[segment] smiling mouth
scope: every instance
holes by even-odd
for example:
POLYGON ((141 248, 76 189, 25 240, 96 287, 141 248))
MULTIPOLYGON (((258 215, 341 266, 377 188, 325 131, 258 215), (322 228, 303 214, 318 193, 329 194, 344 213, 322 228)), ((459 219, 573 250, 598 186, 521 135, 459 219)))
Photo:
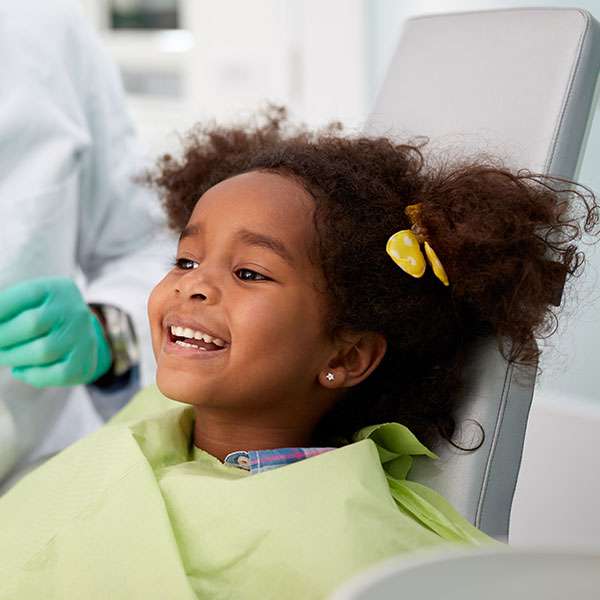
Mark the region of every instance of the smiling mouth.
POLYGON ((211 342, 206 342, 205 340, 175 335, 169 327, 167 333, 169 342, 179 347, 197 351, 198 352, 212 352, 227 351, 228 345, 224 347, 217 345, 211 342))

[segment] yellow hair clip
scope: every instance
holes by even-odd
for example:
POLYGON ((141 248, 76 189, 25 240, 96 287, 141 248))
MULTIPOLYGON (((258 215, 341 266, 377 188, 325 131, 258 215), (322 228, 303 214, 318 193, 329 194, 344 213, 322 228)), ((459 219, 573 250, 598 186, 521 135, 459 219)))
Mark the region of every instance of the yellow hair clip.
POLYGON ((426 269, 426 261, 418 244, 423 243, 427 259, 430 264, 435 275, 445 286, 449 285, 448 277, 437 255, 423 236, 421 228, 418 221, 420 212, 420 204, 406 206, 405 212, 412 224, 412 229, 398 231, 387 240, 386 251, 391 258, 403 271, 416 278, 422 277, 426 269))

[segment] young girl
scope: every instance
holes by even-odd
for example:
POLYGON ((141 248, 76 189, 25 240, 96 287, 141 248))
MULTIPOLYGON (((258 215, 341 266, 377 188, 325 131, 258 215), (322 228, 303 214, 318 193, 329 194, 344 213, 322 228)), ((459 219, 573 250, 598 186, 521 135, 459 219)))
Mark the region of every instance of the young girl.
POLYGON ((423 444, 442 439, 452 442, 454 408, 460 403, 461 365, 470 343, 480 335, 496 335, 509 359, 531 364, 537 360, 536 336, 547 333, 564 280, 582 264, 573 242, 598 221, 595 199, 565 186, 563 180, 507 170, 488 161, 428 166, 419 147, 379 138, 346 137, 334 129, 315 134, 290 128, 282 111, 272 111, 263 127, 201 129, 189 136, 183 159, 165 156, 151 180, 162 189, 171 227, 181 235, 172 269, 151 294, 149 309, 159 390, 144 390, 110 425, 68 449, 25 478, 0 501, 0 598, 322 598, 360 569, 395 554, 452 543, 493 544, 430 489, 406 479, 413 455, 435 456, 423 444), (583 212, 575 216, 575 200, 582 200, 583 212))

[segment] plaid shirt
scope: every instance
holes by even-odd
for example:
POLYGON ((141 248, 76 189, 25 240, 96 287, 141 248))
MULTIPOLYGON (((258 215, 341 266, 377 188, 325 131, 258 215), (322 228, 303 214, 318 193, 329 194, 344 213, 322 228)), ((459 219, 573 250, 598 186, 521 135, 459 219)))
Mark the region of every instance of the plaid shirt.
POLYGON ((313 448, 283 448, 253 451, 236 451, 229 454, 224 458, 224 463, 249 471, 253 474, 269 470, 296 462, 335 449, 332 447, 315 447, 313 448))

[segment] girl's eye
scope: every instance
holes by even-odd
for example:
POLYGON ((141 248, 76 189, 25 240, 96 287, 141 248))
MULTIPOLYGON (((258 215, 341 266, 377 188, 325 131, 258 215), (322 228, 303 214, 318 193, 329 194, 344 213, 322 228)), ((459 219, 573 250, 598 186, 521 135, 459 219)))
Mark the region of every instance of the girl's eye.
POLYGON ((238 278, 245 281, 255 281, 268 280, 268 278, 261 274, 249 269, 242 268, 237 270, 235 274, 238 274, 238 278))
MULTIPOLYGON (((256 281, 269 280, 269 278, 253 270, 242 268, 235 272, 239 279, 245 281, 256 281)), ((194 260, 186 258, 176 258, 172 260, 172 264, 176 269, 183 270, 190 270, 198 268, 199 264, 194 260)))
POLYGON ((177 268, 183 270, 187 270, 194 269, 198 267, 198 263, 190 259, 184 258, 177 258, 173 261, 173 265, 177 268))

